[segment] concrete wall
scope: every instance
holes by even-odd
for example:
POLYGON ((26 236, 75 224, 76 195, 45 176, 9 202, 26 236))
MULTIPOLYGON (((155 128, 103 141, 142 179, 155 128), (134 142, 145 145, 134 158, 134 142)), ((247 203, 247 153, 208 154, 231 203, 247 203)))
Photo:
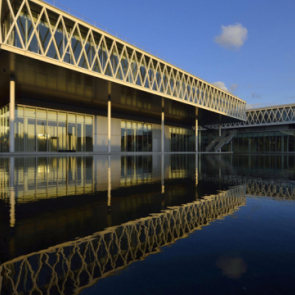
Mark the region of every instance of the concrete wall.
MULTIPOLYGON (((161 125, 156 124, 152 124, 152 128, 153 146, 153 152, 161 152, 161 125)), ((171 149, 170 142, 169 126, 164 126, 165 139, 164 140, 164 148, 165 152, 170 152, 171 149)))
MULTIPOLYGON (((95 116, 94 137, 94 142, 93 151, 96 152, 107 152, 108 145, 107 140, 107 117, 97 116, 95 116)), ((112 118, 111 121, 111 145, 112 143, 111 151, 114 152, 120 152, 121 150, 121 120, 119 119, 112 118)))

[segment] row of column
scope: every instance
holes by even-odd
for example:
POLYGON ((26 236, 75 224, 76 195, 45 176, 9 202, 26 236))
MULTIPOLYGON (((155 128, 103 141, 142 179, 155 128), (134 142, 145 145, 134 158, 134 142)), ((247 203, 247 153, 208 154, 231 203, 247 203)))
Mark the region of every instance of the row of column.
MULTIPOLYGON (((10 76, 10 92, 9 115, 9 124, 10 128, 9 139, 9 152, 15 152, 14 136, 15 132, 14 133, 15 111, 15 80, 14 76, 10 76)), ((108 149, 108 153, 111 153, 111 95, 108 96, 107 115, 107 123, 108 127, 107 134, 108 149)), ((163 97, 162 100, 161 123, 161 152, 164 153, 165 151, 165 119, 164 104, 165 102, 163 97)), ((195 131, 195 151, 198 152, 198 110, 196 107, 195 131)))

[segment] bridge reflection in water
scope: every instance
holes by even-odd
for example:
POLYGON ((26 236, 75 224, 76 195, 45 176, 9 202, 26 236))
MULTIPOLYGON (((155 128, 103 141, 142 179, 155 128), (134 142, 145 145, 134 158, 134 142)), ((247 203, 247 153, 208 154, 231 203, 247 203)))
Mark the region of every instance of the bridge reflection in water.
MULTIPOLYGON (((233 213, 238 207, 245 204, 246 194, 295 199, 295 181, 279 181, 269 177, 262 177, 269 169, 267 164, 257 177, 250 176, 254 158, 248 157, 243 158, 245 165, 236 167, 232 157, 196 157, 192 155, 151 155, 147 156, 78 157, 18 158, 0 159, 0 234, 7 239, 0 242, 0 294, 31 294, 36 293, 77 294, 100 279, 128 266, 132 262, 143 259, 150 254, 160 252, 160 247, 170 244, 217 219, 233 213)), ((282 160, 274 162, 279 168, 279 175, 284 175, 293 169, 287 161, 282 160)))
POLYGON ((147 255, 159 252, 161 246, 168 245, 196 230, 216 219, 232 213, 240 206, 245 203, 245 186, 238 186, 211 196, 180 206, 172 207, 156 214, 119 225, 80 239, 68 242, 28 255, 22 256, 7 262, 0 266, 1 279, 0 290, 11 294, 39 292, 44 292, 60 294, 79 294, 82 289, 93 284, 100 278, 105 277, 137 260, 144 259, 147 255))

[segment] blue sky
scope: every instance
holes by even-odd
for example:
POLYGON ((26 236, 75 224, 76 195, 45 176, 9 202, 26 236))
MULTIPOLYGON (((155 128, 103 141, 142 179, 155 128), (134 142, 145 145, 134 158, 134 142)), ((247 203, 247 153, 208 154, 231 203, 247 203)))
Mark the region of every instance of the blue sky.
POLYGON ((199 1, 195 0, 170 1, 166 0, 151 0, 147 1, 135 0, 78 0, 59 0, 58 2, 116 32, 165 58, 180 67, 212 83, 219 82, 249 104, 261 105, 295 103, 295 0, 247 0, 243 1, 235 0, 220 1, 216 0, 199 1))

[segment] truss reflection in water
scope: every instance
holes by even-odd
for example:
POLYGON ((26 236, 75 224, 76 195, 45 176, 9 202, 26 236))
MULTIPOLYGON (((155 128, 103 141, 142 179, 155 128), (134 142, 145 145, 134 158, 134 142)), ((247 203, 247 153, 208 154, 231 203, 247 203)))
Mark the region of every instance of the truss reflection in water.
POLYGON ((159 252, 161 246, 168 245, 181 238, 185 238, 190 233, 215 220, 232 213, 240 206, 245 205, 245 186, 238 186, 215 195, 208 196, 201 200, 168 209, 159 213, 114 227, 109 228, 104 231, 83 238, 58 245, 39 252, 17 258, 2 264, 0 268, 0 292, 11 294, 42 292, 61 294, 79 294, 82 289, 92 285, 99 279, 107 276, 127 266, 132 262, 143 259, 148 255, 159 252))

